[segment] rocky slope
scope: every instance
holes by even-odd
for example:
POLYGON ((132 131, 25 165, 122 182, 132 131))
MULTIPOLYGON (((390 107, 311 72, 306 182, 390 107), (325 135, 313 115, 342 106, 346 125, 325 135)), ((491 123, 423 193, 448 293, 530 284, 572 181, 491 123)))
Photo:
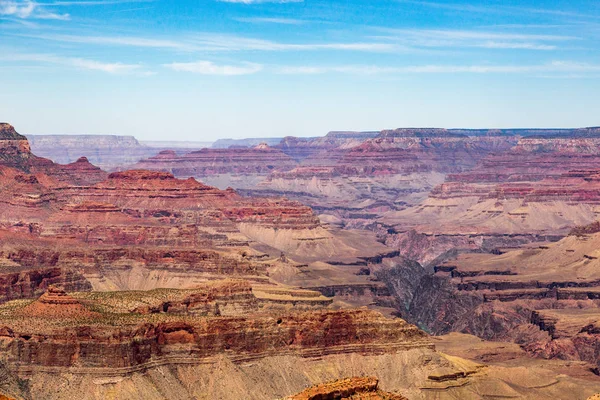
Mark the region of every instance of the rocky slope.
MULTIPOLYGON (((376 398, 442 399, 522 396, 528 400, 550 395, 558 399, 566 399, 574 394, 588 396, 600 390, 600 383, 589 380, 585 386, 581 376, 560 374, 541 365, 525 369, 506 365, 486 365, 434 351, 430 337, 400 319, 386 319, 376 312, 365 310, 335 310, 321 306, 308 312, 290 303, 283 308, 277 301, 260 302, 246 282, 240 281, 220 281, 186 290, 164 290, 111 293, 65 293, 53 287, 38 300, 18 300, 0 306, 0 348, 5 356, 8 374, 15 373, 27 381, 15 398, 49 399, 68 398, 97 399, 109 397, 117 399, 230 399, 234 398, 267 399, 291 396, 311 385, 318 385, 290 398, 330 398, 317 396, 346 395, 350 398, 376 398), (343 379, 355 375, 377 377, 377 379, 343 379)), ((446 351, 453 351, 453 341, 445 343, 446 351)))
MULTIPOLYGON (((34 155, 31 151, 29 143, 26 137, 18 134, 12 126, 6 123, 0 123, 0 167, 6 167, 13 168, 32 175, 41 174, 59 181, 72 184, 83 184, 94 183, 99 181, 105 179, 107 174, 99 168, 92 165, 84 158, 78 158, 76 162, 66 165, 57 164, 47 159, 34 155)), ((38 179, 34 176, 33 178, 26 178, 31 180, 38 179)))
MULTIPOLYGON (((499 254, 464 254, 435 266, 433 275, 412 273, 409 277, 418 280, 417 284, 403 277, 398 270, 386 268, 380 278, 389 284, 393 293, 401 297, 405 305, 402 315, 432 333, 441 334, 455 331, 469 333, 487 339, 519 343, 530 354, 545 358, 556 358, 589 362, 597 371, 600 364, 599 340, 597 325, 600 318, 600 284, 598 247, 600 243, 600 233, 588 233, 569 236, 557 242, 533 245, 499 254)), ((407 271, 406 265, 399 271, 407 271)))
POLYGON ((412 399, 501 398, 585 398, 600 391, 600 386, 588 369, 598 367, 598 325, 597 224, 574 230, 573 235, 553 244, 544 243, 510 251, 505 248, 561 237, 575 224, 588 221, 584 209, 594 214, 597 173, 589 166, 597 155, 595 130, 579 130, 577 139, 565 139, 563 131, 471 131, 407 129, 374 133, 332 133, 321 139, 286 138, 277 146, 258 145, 252 148, 207 149, 181 156, 169 151, 142 162, 158 170, 138 169, 106 173, 83 159, 64 167, 31 154, 26 140, 5 124, 0 146, 0 351, 6 363, 6 391, 0 378, 0 390, 15 398, 219 399, 240 398, 262 399, 285 398, 315 385, 304 396, 356 396, 364 388, 372 398, 394 395, 412 399), (435 333, 460 331, 510 343, 498 345, 457 336, 435 340, 419 328, 435 333), (373 384, 350 386, 331 382, 359 376, 376 376, 378 393, 373 384), (246 182, 244 192, 210 186, 211 180, 246 182), (495 161, 503 162, 505 172, 493 170, 495 161), (540 213, 523 217, 523 206, 540 213), (309 199, 317 213, 297 200, 309 199), (554 220, 538 220, 538 215, 553 215, 554 220), (202 182, 186 175, 202 175, 202 182), (498 213, 489 212, 491 201, 498 213))
POLYGON ((518 142, 516 137, 498 134, 492 131, 478 136, 468 136, 441 130, 414 129, 379 132, 331 132, 324 137, 312 138, 287 137, 275 146, 257 146, 249 148, 208 149, 180 156, 170 151, 142 161, 136 167, 169 171, 182 178, 193 176, 209 184, 223 188, 230 186, 250 195, 284 195, 310 205, 325 218, 338 219, 349 227, 363 227, 372 224, 374 219, 384 212, 401 210, 410 205, 419 204, 434 186, 443 182, 446 174, 472 168, 479 160, 492 152, 507 150, 518 142))
POLYGON ((587 128, 553 135, 521 137, 511 150, 491 153, 483 158, 472 168, 459 173, 449 173, 444 182, 433 189, 421 203, 403 210, 385 212, 381 218, 381 222, 392 227, 393 233, 385 238, 389 246, 400 248, 411 248, 405 254, 427 265, 451 249, 468 250, 490 250, 503 247, 515 247, 527 242, 543 240, 556 240, 565 235, 575 226, 589 224, 598 218, 597 162, 600 142, 595 128, 587 128))

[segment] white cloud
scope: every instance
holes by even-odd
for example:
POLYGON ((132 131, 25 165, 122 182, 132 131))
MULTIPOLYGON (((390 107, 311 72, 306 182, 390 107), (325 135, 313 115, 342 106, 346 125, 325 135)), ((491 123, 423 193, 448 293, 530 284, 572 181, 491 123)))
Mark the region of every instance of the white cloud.
POLYGON ((386 32, 388 36, 378 36, 372 37, 381 40, 386 40, 413 47, 449 48, 454 47, 474 47, 496 49, 552 50, 557 49, 557 43, 577 40, 580 38, 573 36, 541 34, 516 33, 504 32, 490 32, 474 30, 450 30, 428 29, 402 29, 376 28, 380 31, 386 32))
POLYGON ((425 38, 438 39, 442 38, 447 39, 468 40, 471 39, 494 40, 530 40, 553 41, 558 41, 573 40, 578 38, 571 36, 558 35, 536 34, 510 33, 493 32, 466 30, 447 30, 425 29, 388 29, 389 31, 404 34, 418 38, 425 38))
POLYGON ((24 2, 8 1, 4 0, 0 0, 0 15, 11 16, 22 18, 27 18, 31 16, 34 11, 36 7, 35 3, 30 1, 24 2))
POLYGON ((249 4, 271 3, 276 3, 280 4, 289 3, 300 3, 304 1, 305 0, 218 0, 216 1, 230 3, 244 4, 251 5, 249 4))
POLYGON ((158 48, 170 50, 193 52, 225 52, 248 51, 307 51, 330 50, 368 52, 381 52, 404 51, 404 47, 391 43, 369 42, 333 43, 283 43, 270 40, 242 37, 230 35, 220 35, 200 33, 177 40, 154 38, 148 38, 121 36, 91 36, 56 34, 47 34, 37 35, 27 34, 21 36, 61 42, 87 44, 158 48))
POLYGON ((5 16, 9 16, 22 19, 32 18, 35 19, 43 19, 66 20, 70 19, 69 14, 59 14, 48 11, 37 2, 29 0, 20 1, 10 0, 0 0, 0 15, 5 16))
POLYGON ((492 73, 499 74, 544 73, 550 74, 555 73, 580 73, 580 74, 600 72, 600 64, 595 64, 581 63, 566 61, 556 61, 548 64, 532 65, 424 65, 395 67, 362 65, 342 66, 285 66, 276 68, 276 72, 282 74, 313 74, 336 73, 344 73, 368 75, 377 74, 453 74, 462 73, 485 74, 492 73))
POLYGON ((197 49, 193 44, 165 39, 160 39, 120 36, 87 36, 79 35, 57 34, 43 34, 41 35, 20 35, 25 37, 29 37, 60 42, 86 44, 111 45, 115 45, 136 47, 159 48, 187 51, 191 51, 197 49))
POLYGON ((408 0, 396 0, 401 3, 418 5, 426 7, 455 11, 472 13, 495 14, 508 14, 512 15, 527 14, 536 14, 568 17, 591 18, 595 18, 593 15, 570 11, 544 8, 537 8, 516 6, 494 5, 484 5, 480 6, 478 5, 428 1, 408 0))
POLYGON ((65 57, 49 54, 32 54, 19 53, 15 54, 12 54, 0 56, 0 60, 16 62, 20 61, 56 64, 83 69, 100 71, 112 74, 117 74, 138 73, 142 75, 148 75, 147 71, 141 71, 141 65, 137 64, 109 63, 80 58, 69 57, 65 57))
POLYGON ((206 75, 222 75, 226 76, 245 75, 257 73, 263 69, 263 65, 252 63, 244 63, 240 65, 218 65, 209 61, 196 61, 198 62, 164 64, 164 66, 177 71, 189 72, 206 75))
POLYGON ((491 41, 475 45, 474 47, 478 47, 494 49, 518 49, 541 50, 554 50, 558 47, 554 45, 536 44, 537 43, 514 42, 500 42, 491 41))
POLYGON ((107 63, 84 59, 76 58, 66 59, 66 61, 76 67, 85 69, 96 70, 105 72, 113 74, 125 73, 129 73, 140 69, 140 65, 133 64, 113 63, 107 63))
POLYGON ((288 18, 266 17, 237 17, 232 19, 240 22, 255 23, 270 23, 274 24, 295 25, 301 25, 307 22, 304 20, 288 18))

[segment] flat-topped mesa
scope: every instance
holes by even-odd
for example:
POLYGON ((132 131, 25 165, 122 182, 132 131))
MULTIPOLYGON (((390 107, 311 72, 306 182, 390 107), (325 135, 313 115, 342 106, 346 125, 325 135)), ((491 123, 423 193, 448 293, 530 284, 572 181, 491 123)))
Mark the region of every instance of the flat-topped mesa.
MULTIPOLYGON (((103 303, 101 313, 90 325, 67 316, 62 319, 63 323, 45 324, 42 319, 25 315, 23 307, 0 315, 0 346, 6 353, 7 363, 24 367, 45 366, 91 368, 137 368, 154 363, 169 363, 170 359, 192 364, 213 360, 215 356, 225 355, 235 363, 281 355, 308 357, 320 357, 336 354, 380 355, 413 349, 434 349, 433 344, 424 332, 400 319, 387 319, 379 313, 365 309, 300 312, 282 312, 274 316, 262 314, 248 314, 242 317, 211 317, 169 314, 131 315, 131 318, 124 317, 122 312, 111 312, 109 304, 103 303)), ((7 304, 5 308, 12 308, 14 304, 7 304)))
POLYGON ((242 222, 268 226, 283 229, 311 229, 319 227, 320 223, 318 218, 310 207, 305 206, 298 202, 284 199, 252 199, 254 200, 224 208, 223 213, 234 222, 242 222))
POLYGON ((251 147, 261 143, 266 143, 270 146, 277 145, 283 138, 246 138, 244 139, 219 139, 212 144, 211 148, 226 149, 233 147, 239 147, 237 148, 246 147, 251 147))
POLYGON ((457 137, 466 137, 466 135, 462 134, 453 133, 447 129, 441 128, 399 128, 392 130, 385 130, 381 131, 378 137, 382 138, 391 137, 457 137))
POLYGON ((331 131, 327 133, 326 137, 332 138, 349 139, 347 138, 360 139, 364 139, 373 138, 379 135, 381 133, 378 131, 331 131))
POLYGON ((366 140, 375 136, 368 134, 348 134, 332 133, 323 137, 309 138, 302 138, 290 136, 283 139, 278 145, 274 146, 282 151, 298 162, 309 165, 328 163, 334 162, 341 157, 344 152, 362 143, 366 140))
POLYGON ((285 400, 376 400, 408 400, 404 397, 397 394, 385 392, 378 389, 378 379, 375 377, 354 377, 352 378, 342 379, 313 386, 295 395, 287 397, 285 400))
POLYGON ((565 138, 588 137, 594 137, 600 134, 600 127, 588 127, 586 128, 536 128, 532 129, 522 128, 494 129, 485 128, 481 129, 461 128, 453 128, 449 129, 441 128, 402 128, 381 131, 380 136, 411 137, 409 136, 428 137, 449 137, 453 136, 457 137, 464 136, 474 137, 487 136, 511 136, 527 138, 527 137, 536 138, 565 138))
POLYGON ((163 190, 172 191, 198 192, 207 191, 220 192, 216 188, 206 185, 192 178, 184 179, 178 179, 170 172, 155 171, 139 169, 135 170, 131 170, 109 173, 107 180, 94 185, 94 187, 101 188, 105 188, 112 187, 120 189, 126 189, 146 191, 156 191, 158 192, 163 190))
POLYGON ((272 147, 263 142, 253 147, 231 148, 206 148, 179 156, 174 151, 164 151, 155 156, 140 161, 133 167, 172 172, 176 177, 200 177, 224 174, 267 174, 274 170, 288 170, 296 167, 296 162, 280 150, 272 147))
POLYGON ((572 137, 531 137, 521 138, 513 150, 514 152, 525 153, 550 153, 554 152, 584 154, 597 154, 600 147, 600 133, 591 132, 584 134, 582 133, 572 137))
POLYGON ((173 181, 176 179, 172 173, 164 172, 152 171, 140 169, 138 170, 131 170, 116 172, 111 173, 108 177, 108 179, 115 180, 128 181, 151 180, 168 180, 173 181))
POLYGON ((477 162, 489 154, 508 150, 516 143, 517 139, 494 136, 469 137, 465 135, 435 133, 439 130, 428 131, 416 130, 401 130, 401 132, 391 131, 375 138, 366 140, 361 144, 350 149, 345 153, 339 163, 345 165, 360 166, 360 171, 367 176, 380 173, 392 174, 403 173, 420 173, 433 171, 447 173, 467 170, 475 166, 477 162))

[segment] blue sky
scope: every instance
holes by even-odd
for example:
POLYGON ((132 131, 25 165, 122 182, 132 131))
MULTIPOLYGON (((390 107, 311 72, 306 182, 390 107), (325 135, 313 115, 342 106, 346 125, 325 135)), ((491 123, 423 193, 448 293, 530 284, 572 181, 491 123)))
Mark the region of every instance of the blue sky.
POLYGON ((600 2, 593 0, 568 1, 554 0, 489 1, 351 0, 174 0, 44 0, 36 1, 0 0, 0 119, 14 124, 21 133, 90 133, 131 134, 146 140, 210 140, 222 137, 321 135, 330 130, 372 130, 408 126, 467 127, 572 127, 600 125, 600 2))

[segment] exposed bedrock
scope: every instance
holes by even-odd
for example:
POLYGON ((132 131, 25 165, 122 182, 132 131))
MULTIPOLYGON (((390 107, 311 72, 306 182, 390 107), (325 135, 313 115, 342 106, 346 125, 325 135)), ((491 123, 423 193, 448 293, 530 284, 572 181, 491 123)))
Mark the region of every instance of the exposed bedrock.
POLYGON ((66 290, 73 291, 87 291, 92 289, 92 285, 84 277, 81 273, 67 268, 47 268, 25 269, 3 265, 3 270, 0 274, 0 302, 4 302, 16 299, 31 298, 39 295, 45 292, 50 285, 59 285, 66 290))
MULTIPOLYGON (((388 351, 432 346, 423 332, 399 319, 389 321, 376 312, 364 310, 344 310, 288 314, 283 313, 277 318, 270 317, 236 318, 183 319, 171 317, 171 321, 143 323, 142 319, 136 325, 108 326, 86 325, 82 318, 83 325, 56 329, 44 333, 16 327, 4 327, 0 335, 0 345, 10 363, 21 368, 36 367, 124 368, 180 361, 182 363, 198 363, 225 352, 238 361, 257 359, 274 355, 294 354, 305 356, 354 353, 369 354, 382 354, 388 351)), ((107 323, 110 315, 97 321, 107 323)), ((30 321, 37 324, 41 321, 30 321)))
POLYGON ((59 181, 78 185, 96 183, 106 178, 107 174, 99 168, 92 165, 84 158, 80 158, 75 162, 65 165, 57 164, 48 159, 36 156, 32 152, 28 141, 26 137, 17 133, 14 127, 6 123, 0 123, 0 165, 16 169, 27 173, 38 174, 44 174, 59 181))
POLYGON ((284 400, 336 400, 340 399, 367 400, 406 400, 406 398, 400 395, 381 391, 378 387, 378 379, 375 377, 355 377, 326 383, 314 386, 303 391, 293 396, 288 397, 284 400))
POLYGON ((382 267, 377 276, 386 283, 392 292, 407 308, 399 311, 404 318, 431 333, 442 334, 455 331, 473 334, 482 338, 519 343, 531 354, 542 357, 586 361, 598 368, 600 362, 600 285, 598 244, 600 233, 582 233, 594 231, 593 227, 576 229, 577 235, 569 236, 555 243, 542 243, 496 254, 461 254, 433 266, 433 274, 413 274, 414 278, 408 279, 410 264, 404 263, 404 268, 399 270, 393 266, 382 267))

